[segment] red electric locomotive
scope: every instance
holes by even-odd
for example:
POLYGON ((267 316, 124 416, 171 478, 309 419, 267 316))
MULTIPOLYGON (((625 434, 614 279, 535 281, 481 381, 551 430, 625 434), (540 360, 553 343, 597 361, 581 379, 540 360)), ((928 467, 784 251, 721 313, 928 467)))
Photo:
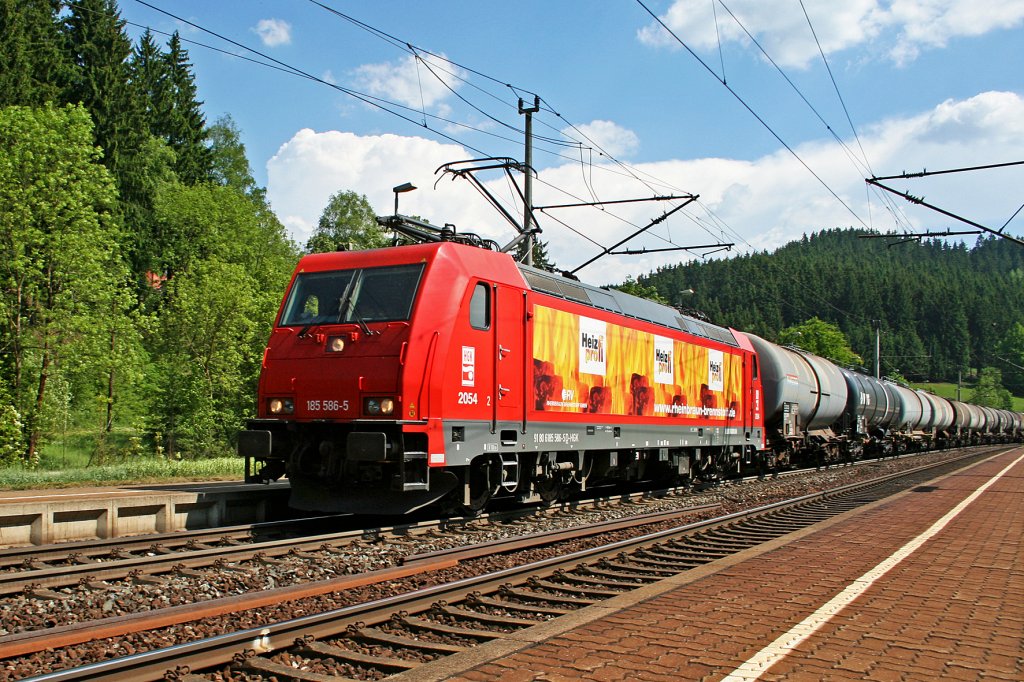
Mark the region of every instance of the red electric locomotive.
POLYGON ((517 263, 508 254, 440 239, 432 243, 305 256, 297 266, 265 352, 259 386, 258 415, 239 436, 239 452, 246 457, 248 480, 291 479, 292 506, 301 510, 402 513, 437 501, 450 508, 480 509, 496 496, 523 501, 553 501, 572 489, 623 481, 718 477, 765 448, 757 356, 745 336, 680 314, 677 310, 620 292, 591 286, 517 263))

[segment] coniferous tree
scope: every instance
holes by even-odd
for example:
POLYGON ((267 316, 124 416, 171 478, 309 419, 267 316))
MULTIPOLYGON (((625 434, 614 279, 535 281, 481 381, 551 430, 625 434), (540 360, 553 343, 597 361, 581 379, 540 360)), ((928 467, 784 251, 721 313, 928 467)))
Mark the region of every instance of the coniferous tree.
POLYGON ((120 187, 126 180, 121 177, 129 157, 138 151, 146 132, 139 124, 142 120, 139 102, 130 83, 128 59, 132 51, 131 42, 124 30, 125 25, 114 0, 73 0, 68 5, 69 13, 65 20, 67 44, 74 68, 68 80, 65 100, 72 103, 81 103, 94 119, 96 143, 104 150, 104 163, 117 177, 120 187))
POLYGON ((165 138, 177 155, 175 169, 182 182, 190 185, 211 180, 211 166, 210 151, 206 144, 207 134, 205 119, 201 111, 202 102, 197 100, 197 90, 187 52, 182 46, 179 35, 176 31, 170 39, 167 53, 163 56, 166 78, 166 93, 161 93, 161 97, 169 101, 170 106, 157 114, 155 133, 165 138))
POLYGON ((61 49, 62 38, 58 16, 61 0, 0 0, 0 106, 18 105, 39 106, 48 102, 58 102, 61 90, 60 84, 67 75, 68 66, 65 53, 61 49))
MULTIPOLYGON (((532 265, 540 269, 552 271, 557 270, 557 266, 550 258, 547 248, 547 242, 535 238, 533 242, 532 265)), ((524 240, 517 245, 514 251, 514 258, 519 262, 525 262, 526 246, 526 241, 524 240)))
POLYGON ((912 380, 955 380, 958 374, 992 363, 992 354, 1011 333, 1015 322, 1024 318, 1024 248, 999 239, 981 239, 973 246, 935 240, 889 247, 884 239, 862 239, 864 230, 825 230, 781 247, 773 253, 754 253, 729 259, 694 262, 667 267, 637 279, 639 284, 653 285, 670 301, 675 292, 691 287, 695 292, 686 304, 711 316, 714 322, 753 332, 775 341, 780 330, 815 316, 838 327, 847 337, 853 350, 864 358, 873 358, 875 336, 871 320, 881 320, 883 374, 899 370, 912 380))
POLYGON ((72 0, 68 6, 69 13, 65 19, 66 45, 73 64, 64 97, 66 101, 82 104, 93 118, 96 144, 103 149, 103 162, 113 174, 120 197, 119 209, 126 232, 125 252, 141 294, 144 290, 146 277, 152 266, 151 220, 154 182, 146 173, 161 164, 153 160, 162 156, 157 147, 151 143, 142 100, 132 83, 129 63, 132 47, 114 0, 72 0))
POLYGON ((129 64, 129 72, 133 88, 140 101, 144 117, 148 124, 147 129, 151 134, 159 137, 161 132, 158 122, 171 105, 168 82, 167 63, 151 32, 147 29, 140 38, 132 53, 129 64))

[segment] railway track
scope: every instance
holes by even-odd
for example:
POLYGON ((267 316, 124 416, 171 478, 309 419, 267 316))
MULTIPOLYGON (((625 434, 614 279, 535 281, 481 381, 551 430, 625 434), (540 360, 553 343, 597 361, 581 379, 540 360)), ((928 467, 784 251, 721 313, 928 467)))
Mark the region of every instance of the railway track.
MULTIPOLYGON (((473 523, 501 524, 521 517, 540 513, 555 514, 614 504, 693 493, 690 488, 670 488, 629 494, 619 494, 558 504, 547 508, 497 512, 473 518, 452 518, 405 523, 389 527, 365 528, 354 523, 358 517, 334 515, 124 538, 101 539, 49 545, 0 548, 0 596, 19 593, 30 587, 37 589, 142 575, 153 576, 180 568, 188 569, 216 564, 219 559, 252 558, 244 549, 251 546, 256 554, 280 556, 280 546, 295 547, 305 539, 306 547, 338 542, 344 544, 357 539, 370 540, 452 530, 473 523), (350 526, 352 530, 337 531, 339 526, 350 526)), ((782 471, 775 478, 798 476, 811 470, 782 471)), ((758 478, 749 477, 738 481, 723 481, 722 486, 742 485, 758 478)), ((852 466, 870 465, 876 460, 862 460, 852 466)))
POLYGON ((124 539, 101 540, 81 543, 0 550, 0 597, 27 592, 58 599, 63 596, 53 592, 55 588, 78 585, 104 590, 111 587, 99 583, 128 580, 138 583, 158 583, 176 577, 196 577, 196 571, 206 569, 229 571, 248 562, 270 564, 288 559, 308 563, 326 562, 352 546, 395 542, 401 552, 407 538, 419 536, 472 535, 485 526, 498 526, 533 516, 585 512, 590 509, 683 495, 686 489, 673 489, 600 498, 541 509, 536 508, 494 513, 473 518, 463 517, 427 520, 377 527, 364 527, 327 533, 317 532, 332 524, 353 525, 352 517, 323 517, 124 539))
POLYGON ((371 679, 413 670, 418 680, 428 673, 431 661, 460 653, 481 643, 503 639, 535 625, 623 593, 632 588, 684 572, 917 485, 925 481, 988 456, 991 449, 977 450, 960 458, 708 520, 607 543, 555 535, 495 541, 484 547, 451 548, 407 556, 402 568, 412 571, 443 571, 444 567, 461 565, 467 577, 256 628, 247 629, 34 678, 41 681, 96 679, 159 679, 170 670, 169 679, 200 679, 192 671, 230 666, 239 680, 251 675, 315 681, 336 678, 371 679), (550 556, 536 561, 522 560, 544 546, 550 556), (508 558, 509 567, 491 570, 497 557, 508 558))
MULTIPOLYGON (((93 591, 116 592, 118 583, 162 585, 172 581, 206 580, 216 577, 207 573, 221 573, 286 563, 306 580, 334 578, 335 568, 318 575, 309 566, 338 566, 349 548, 360 543, 403 542, 406 537, 435 533, 440 535, 476 531, 483 525, 496 526, 539 514, 579 513, 613 504, 628 503, 691 494, 688 488, 669 489, 616 495, 566 503, 542 509, 534 508, 492 513, 476 518, 453 518, 416 521, 388 527, 370 528, 355 526, 354 517, 328 516, 139 537, 101 540, 37 547, 0 549, 0 596, 23 594, 43 599, 67 599, 70 595, 55 590, 78 585, 93 591), (353 530, 322 532, 331 526, 350 526, 353 530)), ((799 476, 807 470, 786 472, 780 476, 799 476)), ((754 477, 725 485, 739 485, 753 481, 754 477)), ((405 547, 398 546, 394 553, 401 554, 405 547)))

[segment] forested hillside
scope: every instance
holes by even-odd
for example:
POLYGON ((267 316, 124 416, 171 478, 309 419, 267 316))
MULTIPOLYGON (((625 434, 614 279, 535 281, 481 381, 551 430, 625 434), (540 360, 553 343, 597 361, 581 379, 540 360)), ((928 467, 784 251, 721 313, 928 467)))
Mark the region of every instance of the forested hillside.
POLYGON ((142 453, 199 456, 224 453, 243 419, 254 413, 255 385, 262 351, 280 294, 299 255, 253 179, 238 131, 229 117, 209 125, 203 114, 188 54, 177 35, 156 37, 148 32, 133 45, 113 0, 0 0, 0 463, 23 462, 32 466, 47 441, 79 433, 93 459, 142 453))
POLYGON ((638 280, 641 285, 653 286, 668 301, 704 312, 711 320, 775 340, 780 330, 816 316, 837 325, 848 337, 854 350, 866 360, 874 357, 874 320, 881 321, 882 373, 897 371, 910 380, 956 380, 958 373, 991 365, 1002 370, 1005 385, 1024 396, 1024 372, 999 358, 1021 365, 1024 349, 1024 248, 997 238, 979 240, 974 246, 946 241, 907 242, 889 247, 892 240, 860 238, 865 232, 854 230, 826 230, 767 253, 666 267, 638 280), (682 298, 679 293, 689 289, 695 292, 682 298))

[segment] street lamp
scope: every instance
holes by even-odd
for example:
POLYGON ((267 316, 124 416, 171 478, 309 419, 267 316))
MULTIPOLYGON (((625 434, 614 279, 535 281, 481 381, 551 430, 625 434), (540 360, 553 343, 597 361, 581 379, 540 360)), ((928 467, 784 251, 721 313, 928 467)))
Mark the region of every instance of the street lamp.
POLYGON ((418 188, 409 182, 406 182, 393 188, 393 192, 395 193, 394 213, 397 217, 398 211, 399 194, 412 191, 418 188))

